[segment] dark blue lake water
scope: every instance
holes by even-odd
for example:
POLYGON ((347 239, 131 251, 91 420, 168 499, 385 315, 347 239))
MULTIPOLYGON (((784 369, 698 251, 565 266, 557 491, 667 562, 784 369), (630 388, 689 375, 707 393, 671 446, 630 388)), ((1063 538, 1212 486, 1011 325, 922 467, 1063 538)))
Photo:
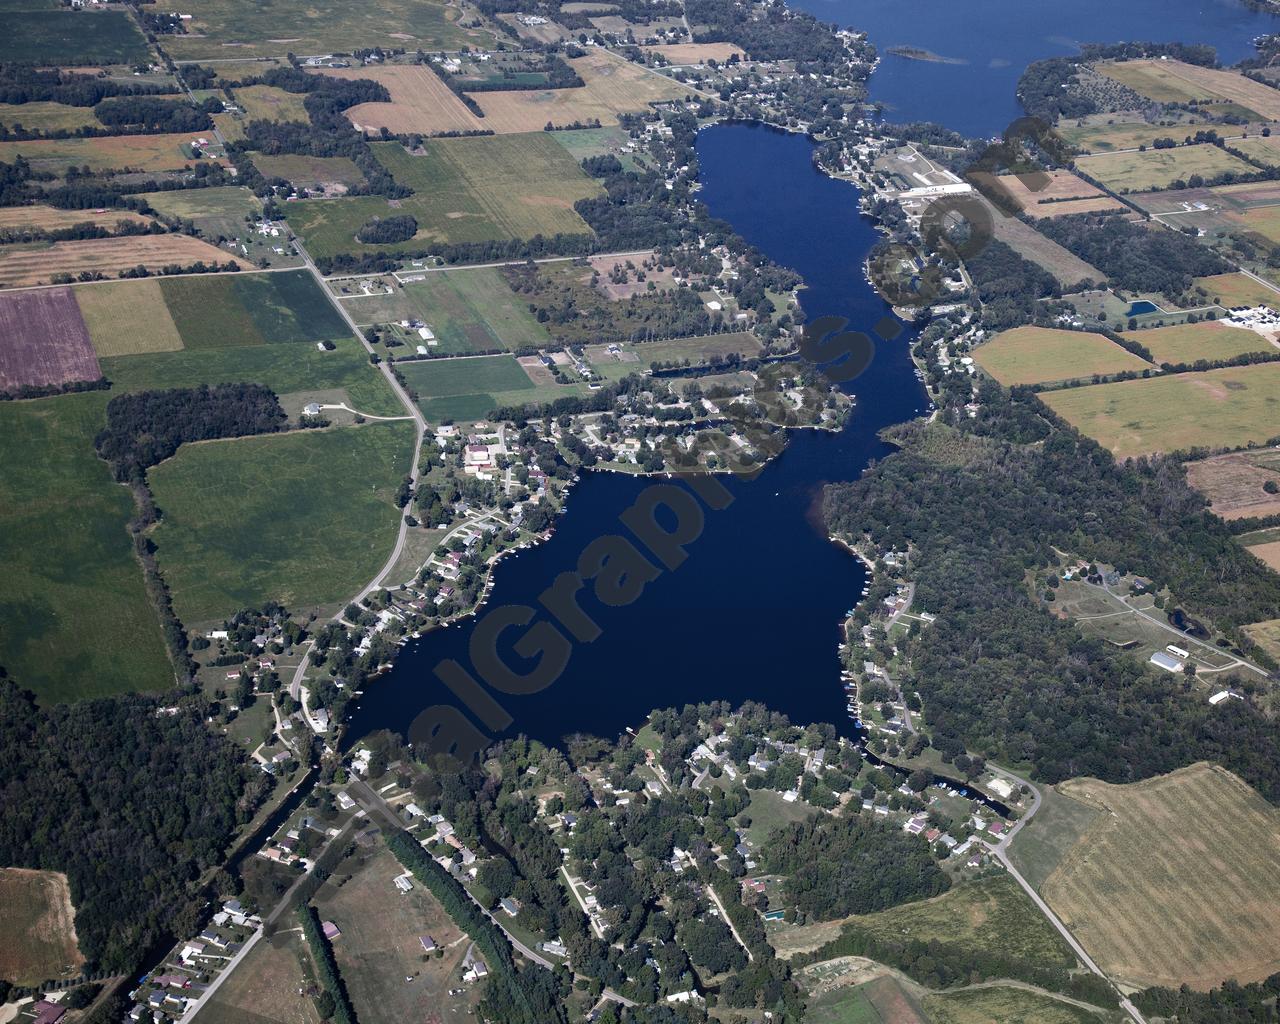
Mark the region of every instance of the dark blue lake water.
MULTIPOLYGON (((577 730, 611 737, 658 707, 712 699, 760 700, 802 722, 823 720, 848 726, 836 652, 839 621, 859 596, 864 575, 861 563, 826 540, 817 510, 824 481, 854 479, 870 459, 886 453, 875 432, 921 413, 927 401, 912 371, 906 337, 881 345, 867 373, 848 387, 858 398, 850 426, 838 435, 797 432, 785 452, 753 481, 726 480, 735 498, 727 510, 707 512, 705 529, 683 565, 649 585, 638 602, 621 609, 604 608, 588 596, 583 605, 604 630, 599 640, 576 647, 565 675, 540 694, 521 697, 496 696, 515 720, 510 730, 550 741, 577 730)), ((862 279, 861 262, 876 234, 856 209, 857 190, 814 171, 807 139, 756 126, 732 125, 703 131, 698 148, 708 206, 776 260, 798 270, 809 283, 802 300, 811 317, 834 312, 867 331, 889 311, 862 279)), ((573 490, 553 540, 500 564, 488 612, 512 603, 536 607, 536 597, 560 572, 574 569, 580 552, 597 536, 620 531, 619 516, 649 482, 616 474, 588 473, 573 490)), ((420 709, 452 697, 432 676, 443 657, 468 665, 473 619, 409 644, 391 673, 367 687, 351 725, 351 737, 379 727, 403 731, 420 709)))
POLYGON ((1280 19, 1271 14, 1254 12, 1236 0, 1076 0, 1067 3, 1033 0, 918 0, 907 6, 897 0, 791 0, 798 7, 824 20, 865 32, 880 49, 883 61, 871 81, 871 97, 887 105, 886 119, 897 122, 932 120, 974 137, 1000 133, 1020 112, 1015 99, 1016 80, 1031 61, 1077 52, 1079 43, 1139 40, 1195 42, 1214 45, 1223 63, 1234 63, 1252 54, 1251 40, 1258 35, 1280 31, 1280 19), (914 46, 963 63, 929 63, 885 53, 890 46, 914 46))

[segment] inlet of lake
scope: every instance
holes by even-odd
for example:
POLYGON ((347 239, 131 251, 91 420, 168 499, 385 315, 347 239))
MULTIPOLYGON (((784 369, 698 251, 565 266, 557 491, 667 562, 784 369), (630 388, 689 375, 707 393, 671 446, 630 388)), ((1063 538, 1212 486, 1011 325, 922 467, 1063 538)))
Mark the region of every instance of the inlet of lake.
MULTIPOLYGON (((723 478, 734 499, 723 511, 707 510, 702 534, 688 546, 688 560, 648 584, 638 600, 621 608, 602 605, 584 587, 581 605, 602 630, 594 642, 574 644, 566 669, 551 685, 531 695, 490 694, 512 719, 501 735, 523 734, 551 743, 577 731, 612 738, 656 708, 713 700, 759 701, 801 723, 825 721, 850 734, 837 652, 841 619, 860 596, 866 572, 856 559, 826 538, 819 507, 825 482, 855 480, 870 462, 889 453, 878 432, 923 413, 929 405, 907 353, 915 332, 909 329, 892 342, 880 342, 867 372, 845 387, 857 400, 847 427, 838 434, 796 431, 784 452, 751 481, 723 478)), ((1022 65, 1052 52, 1068 52, 1051 33, 1100 39, 1155 38, 1214 43, 1228 60, 1244 56, 1250 38, 1276 23, 1235 3, 1138 0, 1123 6, 1091 0, 1059 10, 1042 3, 984 0, 964 6, 924 0, 936 18, 879 0, 801 0, 821 18, 868 29, 877 45, 908 44, 971 60, 969 64, 933 64, 890 57, 872 79, 873 98, 894 97, 896 111, 976 133, 996 133, 1016 112, 1012 89, 1022 65), (991 67, 999 50, 1016 68, 991 67)), ((812 145, 805 137, 755 125, 726 124, 701 131, 697 149, 705 205, 775 261, 800 272, 806 283, 800 297, 809 319, 835 314, 867 334, 890 310, 863 278, 862 262, 878 235, 857 209, 858 189, 823 175, 811 165, 812 145)), ((620 474, 588 471, 573 488, 552 540, 503 561, 495 571, 493 592, 479 615, 406 644, 392 670, 367 686, 351 716, 348 739, 382 728, 404 733, 420 711, 434 705, 462 705, 433 672, 448 658, 469 668, 472 632, 487 614, 513 605, 539 609, 538 598, 562 572, 573 572, 587 544, 607 534, 628 534, 619 518, 654 481, 620 474)), ((531 668, 511 647, 526 630, 510 628, 501 653, 515 672, 531 668)))

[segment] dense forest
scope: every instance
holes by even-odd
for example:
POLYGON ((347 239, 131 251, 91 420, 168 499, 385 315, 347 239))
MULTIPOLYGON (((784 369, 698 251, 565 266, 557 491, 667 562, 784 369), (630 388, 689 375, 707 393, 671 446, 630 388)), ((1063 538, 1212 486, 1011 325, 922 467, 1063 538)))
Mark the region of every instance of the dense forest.
POLYGON ((42 708, 12 681, 0 682, 0 864, 65 872, 76 909, 76 931, 89 971, 129 971, 167 933, 194 934, 201 907, 188 899, 190 886, 203 872, 219 863, 234 828, 249 819, 270 785, 264 774, 246 770, 241 752, 206 726, 200 703, 184 699, 172 713, 163 713, 155 697, 129 696, 42 708))
POLYGON ((1178 1024, 1268 1024, 1280 1020, 1277 998, 1280 994, 1280 973, 1275 973, 1263 981, 1242 985, 1232 980, 1208 992, 1195 991, 1186 986, 1176 990, 1165 988, 1150 988, 1134 995, 1133 1002, 1144 1014, 1165 1019, 1176 1020, 1178 1024))
POLYGON ((1061 289, 1054 277, 1038 265, 1030 262, 1005 243, 993 239, 978 253, 968 258, 965 265, 983 303, 983 322, 991 330, 1002 330, 1034 321, 1040 308, 1037 299, 1061 296, 1061 289))
POLYGON ((214 126, 210 114, 220 112, 222 104, 215 99, 198 108, 186 102, 149 97, 116 97, 103 100, 94 107, 94 115, 106 126, 135 131, 161 133, 184 133, 210 130, 214 126))
POLYGON ((368 244, 389 244, 401 242, 413 238, 418 229, 418 221, 411 215, 399 215, 382 218, 375 217, 363 225, 357 232, 358 241, 368 244))
POLYGON ((1187 610, 1231 632, 1242 624, 1280 617, 1280 578, 1235 543, 1228 529, 1208 512, 1175 459, 1155 458, 1118 466, 1107 451, 1054 420, 1029 392, 1009 394, 988 383, 976 421, 951 413, 953 424, 908 424, 894 434, 902 449, 874 466, 860 481, 827 488, 825 516, 832 531, 855 537, 867 536, 881 549, 911 550, 917 601, 939 619, 907 644, 915 678, 937 746, 958 751, 961 745, 1015 763, 1030 763, 1045 781, 1088 775, 1126 783, 1202 759, 1224 764, 1274 801, 1280 800, 1280 727, 1243 700, 1213 708, 1185 682, 1178 682, 1046 613, 1029 591, 1025 573, 1057 562, 1052 547, 1142 574, 1168 587, 1187 610))
POLYGON ((1194 236, 1106 214, 1078 214, 1038 220, 1035 224, 1036 229, 1102 271, 1117 288, 1137 292, 1159 292, 1175 298, 1190 288, 1193 278, 1231 272, 1233 268, 1209 248, 1198 243, 1194 236))
POLYGON ((242 383, 142 392, 118 396, 107 404, 107 427, 97 435, 95 442, 99 456, 111 464, 117 481, 140 480, 146 469, 173 455, 183 442, 237 437, 279 431, 287 418, 274 392, 260 384, 242 383))
POLYGON ((927 841, 903 831, 900 826, 860 815, 836 819, 819 819, 793 823, 772 833, 760 852, 762 862, 768 872, 787 875, 785 886, 787 897, 796 905, 800 922, 821 921, 883 910, 904 903, 941 895, 951 884, 932 856, 927 841))

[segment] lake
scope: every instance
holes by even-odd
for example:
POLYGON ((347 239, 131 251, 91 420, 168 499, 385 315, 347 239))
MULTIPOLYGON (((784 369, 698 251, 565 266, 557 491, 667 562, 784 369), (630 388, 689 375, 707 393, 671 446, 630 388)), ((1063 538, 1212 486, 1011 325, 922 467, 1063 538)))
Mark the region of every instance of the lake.
POLYGON ((1237 0, 1084 0, 1065 4, 1036 0, 918 0, 909 6, 889 0, 794 0, 796 6, 825 21, 867 32, 882 54, 882 62, 870 82, 871 98, 886 105, 886 119, 897 123, 930 119, 973 137, 997 134, 1022 113, 1015 99, 1016 82, 1027 65, 1035 60, 1077 52, 1081 42, 1176 41, 1214 45, 1222 62, 1232 64, 1252 54, 1251 40, 1259 35, 1280 31, 1280 20, 1273 14, 1252 11, 1237 0), (890 46, 912 46, 961 63, 928 62, 885 53, 890 46))

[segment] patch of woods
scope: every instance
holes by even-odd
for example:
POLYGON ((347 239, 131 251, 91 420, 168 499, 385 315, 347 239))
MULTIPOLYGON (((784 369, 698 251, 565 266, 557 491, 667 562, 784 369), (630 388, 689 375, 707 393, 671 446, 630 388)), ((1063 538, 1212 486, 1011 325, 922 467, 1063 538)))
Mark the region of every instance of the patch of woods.
POLYGON ((1244 652, 1253 648, 1238 626, 1280 616, 1280 579, 1235 543, 1229 529, 1209 513, 1175 459, 1155 457, 1118 465, 1107 451, 1059 421, 1025 389, 1009 394, 990 382, 984 384, 976 420, 951 407, 938 425, 910 424, 895 431, 900 450, 874 466, 856 483, 828 486, 823 505, 829 529, 847 536, 869 538, 880 550, 911 548, 917 600, 939 619, 905 641, 913 673, 906 686, 921 693, 935 743, 948 761, 968 748, 1010 763, 1030 763, 1046 782, 1091 775, 1115 783, 1127 783, 1204 759, 1236 772, 1273 802, 1280 801, 1280 726, 1245 700, 1214 707, 1181 683, 1047 613, 1026 586, 1026 572, 1059 564, 1054 548, 1149 577, 1170 588, 1189 614, 1205 617, 1227 632, 1244 652))
POLYGON ((771 833, 760 854, 767 872, 786 875, 785 892, 795 906, 799 923, 829 920, 855 914, 865 914, 942 894, 950 888, 950 879, 937 865, 925 840, 905 832, 899 827, 862 814, 838 819, 819 818, 792 823, 771 833))
POLYGON ((388 244, 406 241, 413 238, 418 229, 418 221, 411 215, 399 215, 385 218, 374 217, 359 229, 356 237, 360 242, 368 244, 388 244))
POLYGON ((110 464, 118 482, 140 481, 147 469, 172 456, 182 443, 277 432, 287 419, 274 392, 261 384, 241 383, 139 392, 118 396, 107 403, 107 427, 96 436, 95 445, 99 456, 110 464))
POLYGON ((1217 1024, 1228 1021, 1234 1024, 1269 1024, 1280 1018, 1277 1000, 1280 996, 1280 971, 1261 981, 1243 985, 1232 980, 1208 992, 1195 991, 1185 985, 1177 990, 1160 987, 1151 988, 1136 994, 1131 998, 1139 1010, 1149 1017, 1175 1019, 1180 1024, 1217 1024))
MULTIPOLYGON (((125 82, 52 68, 39 68, 30 64, 0 64, 0 103, 20 106, 31 102, 53 102, 76 107, 95 107, 95 113, 106 127, 86 126, 74 129, 37 130, 21 127, 21 114, 12 114, 12 124, 0 125, 0 140, 18 140, 120 134, 121 122, 112 119, 136 102, 161 103, 175 107, 182 106, 188 113, 183 116, 198 115, 204 123, 193 127, 204 128, 211 126, 207 114, 185 102, 150 99, 159 95, 172 93, 171 87, 160 84, 125 82), (98 107, 106 112, 109 119, 101 118, 98 107)), ((153 130, 186 131, 185 127, 153 130)), ((144 117, 126 124, 140 123, 144 117)))
POLYGON ((206 726, 200 700, 180 698, 170 713, 156 697, 132 695, 43 708, 11 679, 0 681, 0 863, 66 873, 76 911, 75 926, 87 973, 130 973, 157 943, 172 934, 194 934, 202 910, 192 888, 204 871, 219 864, 235 827, 248 821, 271 785, 264 774, 246 769, 241 751, 206 726))
POLYGON ((186 102, 150 97, 116 97, 103 100, 93 108, 95 117, 106 126, 142 133, 181 133, 210 130, 214 126, 210 114, 222 112, 222 102, 212 97, 198 108, 186 102))
POLYGON ((1039 298, 1060 297, 1061 289, 1056 279, 1042 268, 1026 259, 1005 243, 992 239, 980 252, 966 260, 966 267, 983 304, 983 322, 992 330, 1002 330, 1035 321, 1040 311, 1039 298))

